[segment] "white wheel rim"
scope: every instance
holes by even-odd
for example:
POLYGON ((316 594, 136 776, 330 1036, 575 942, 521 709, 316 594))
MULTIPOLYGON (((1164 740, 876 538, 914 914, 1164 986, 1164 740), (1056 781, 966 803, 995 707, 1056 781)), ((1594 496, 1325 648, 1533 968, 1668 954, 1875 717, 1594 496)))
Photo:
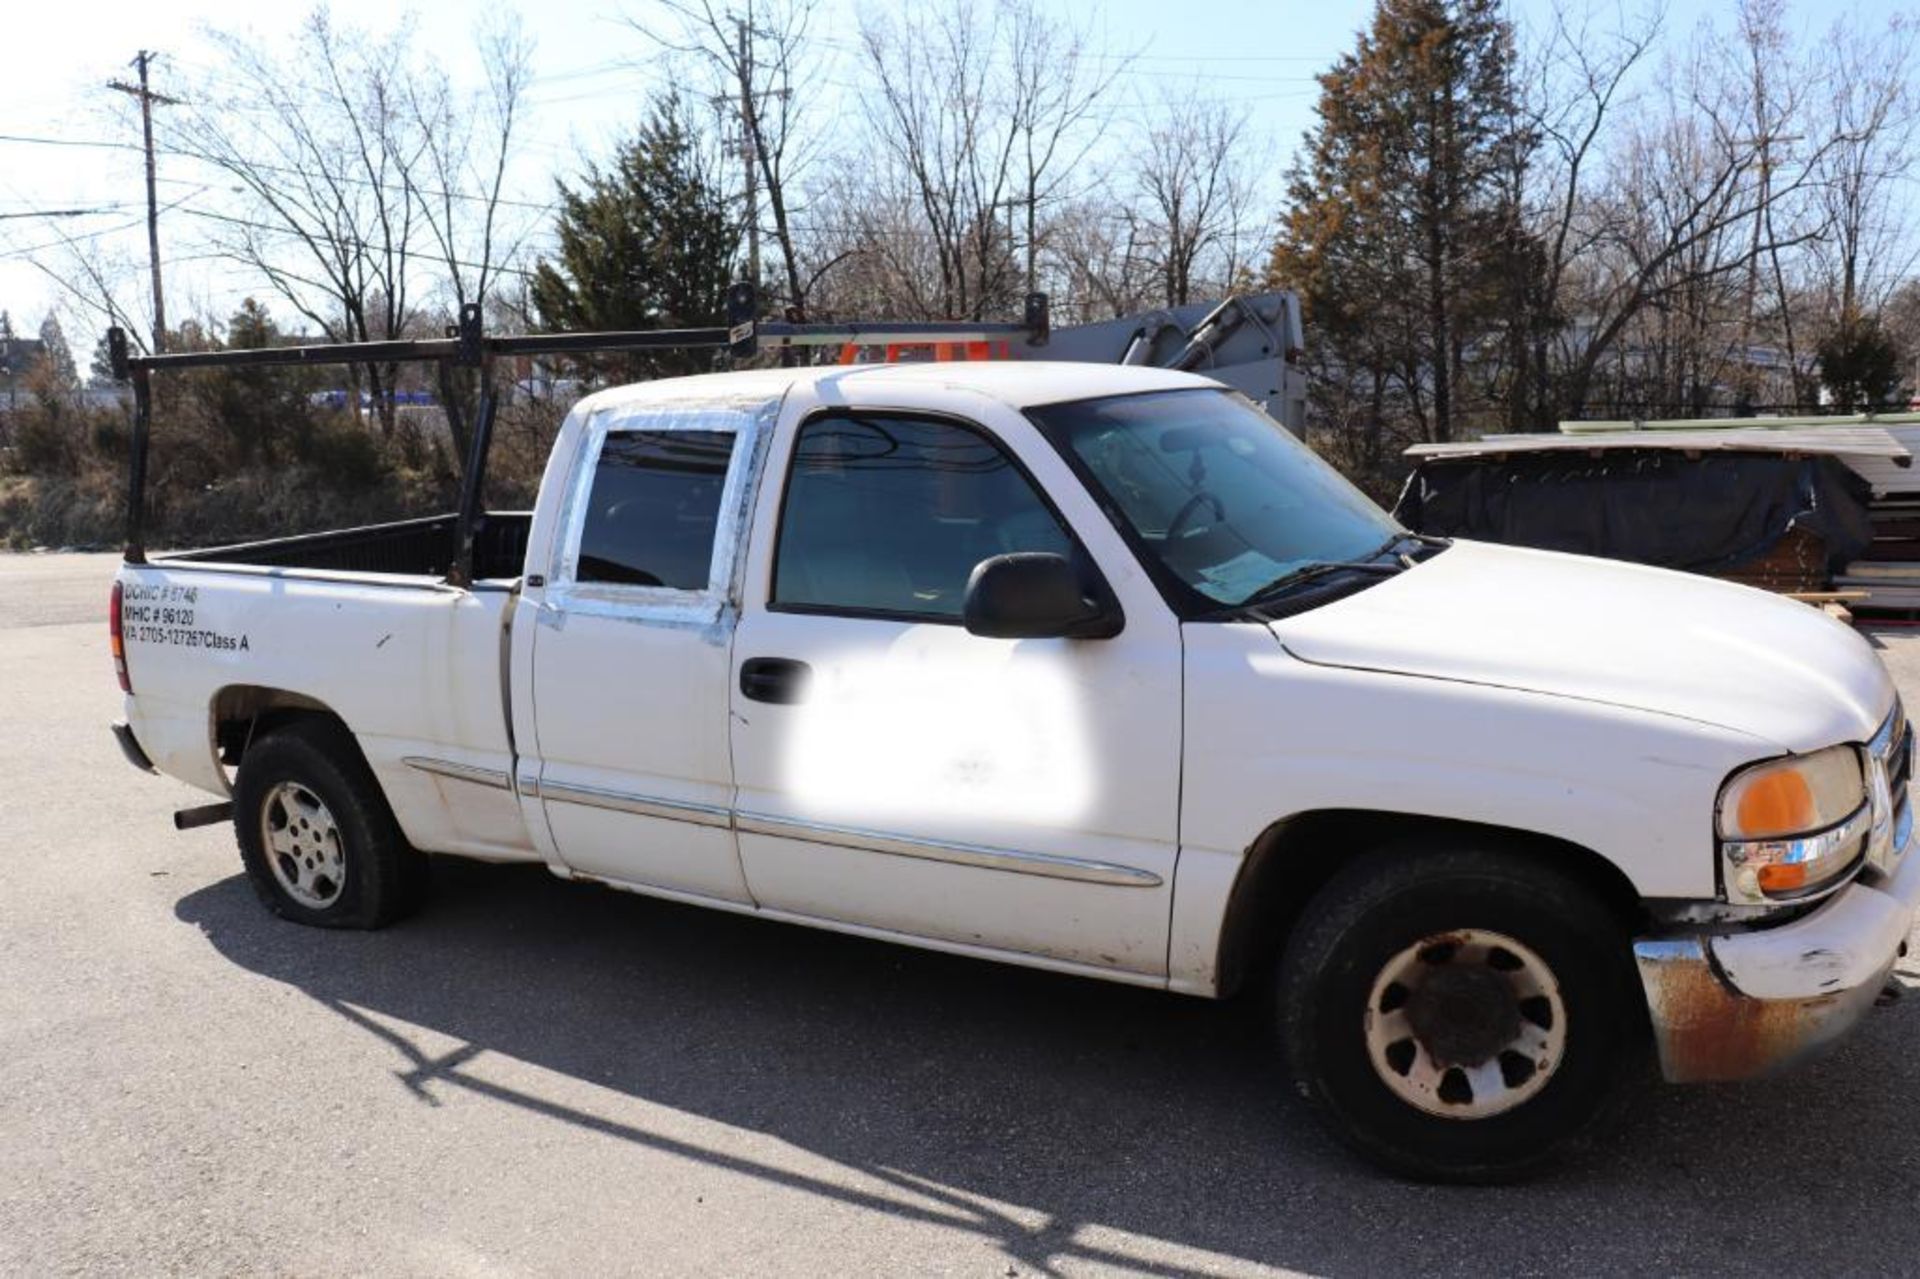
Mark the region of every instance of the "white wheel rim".
POLYGON ((1365 1014, 1365 1037, 1370 1060, 1383 1083, 1401 1100, 1429 1114, 1460 1120, 1481 1120, 1511 1110, 1539 1094, 1564 1059, 1567 1018, 1557 979, 1539 955, 1514 939, 1496 932, 1468 929, 1432 935, 1404 948, 1383 966, 1373 984, 1365 1014))
POLYGON ((266 859, 277 884, 298 904, 313 909, 324 909, 338 900, 345 887, 346 867, 341 833, 329 810, 313 791, 297 782, 287 781, 276 784, 267 795, 261 810, 262 840, 266 859))

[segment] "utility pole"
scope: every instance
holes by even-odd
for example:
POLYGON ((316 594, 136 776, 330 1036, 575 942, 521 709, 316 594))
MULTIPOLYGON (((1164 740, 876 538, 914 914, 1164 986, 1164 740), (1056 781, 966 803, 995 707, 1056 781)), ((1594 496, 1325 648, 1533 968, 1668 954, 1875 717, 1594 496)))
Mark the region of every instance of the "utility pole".
MULTIPOLYGON (((1744 303, 1739 338, 1741 399, 1751 402, 1758 387, 1752 359, 1760 263, 1763 251, 1775 252, 1771 226, 1772 192, 1771 186, 1774 166, 1773 146, 1802 142, 1804 134, 1776 134, 1762 121, 1756 121, 1762 126, 1752 139, 1733 139, 1734 145, 1751 145, 1756 148, 1758 180, 1756 201, 1752 215, 1753 227, 1748 253, 1744 303)), ((1791 315, 1783 312, 1782 325, 1791 345, 1791 315)), ((1798 369, 1793 369, 1790 374, 1797 387, 1798 369)))
POLYGON ((758 216, 758 118, 754 99, 752 29, 748 18, 735 17, 740 93, 741 153, 746 165, 745 196, 748 242, 749 270, 748 278, 757 289, 761 280, 760 238, 758 216))
POLYGON ((13 348, 15 336, 10 315, 6 310, 0 310, 0 373, 6 374, 9 412, 17 409, 17 390, 13 348))
POLYGON ((110 81, 108 87, 137 98, 140 102, 143 127, 150 269, 154 315, 153 353, 158 354, 163 350, 166 330, 158 231, 158 212, 156 190, 156 171, 152 121, 152 104, 179 105, 179 100, 152 91, 149 86, 149 65, 158 54, 142 49, 131 64, 137 68, 139 82, 137 86, 120 81, 110 81))
MULTIPOLYGON (((1765 130, 1765 121, 1760 121, 1763 130, 1757 138, 1759 183, 1758 196, 1752 217, 1753 227, 1748 256, 1742 319, 1739 335, 1740 387, 1736 412, 1752 412, 1752 401, 1756 398, 1757 382, 1753 370, 1752 345, 1757 296, 1759 263, 1766 208, 1770 200, 1771 154, 1771 133, 1765 130)), ((1760 74, 1756 69, 1756 85, 1760 74)))

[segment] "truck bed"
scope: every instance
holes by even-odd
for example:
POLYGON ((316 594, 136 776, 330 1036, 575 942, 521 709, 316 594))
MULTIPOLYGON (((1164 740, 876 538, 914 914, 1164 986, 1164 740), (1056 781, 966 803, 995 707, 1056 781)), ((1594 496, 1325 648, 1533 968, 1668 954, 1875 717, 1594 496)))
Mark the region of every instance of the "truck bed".
MULTIPOLYGON (((213 563, 420 576, 441 576, 447 572, 454 554, 456 515, 451 513, 415 519, 173 553, 153 557, 157 563, 213 563)), ((515 578, 521 574, 532 517, 530 512, 489 512, 476 524, 474 576, 477 580, 515 578)))
MULTIPOLYGON (((505 783, 514 765, 503 681, 503 633, 514 598, 498 579, 478 589, 454 589, 436 577, 451 544, 450 517, 445 538, 434 537, 435 520, 208 550, 120 567, 126 661, 133 690, 123 704, 136 741, 159 770, 224 798, 231 785, 218 750, 220 720, 250 717, 255 701, 294 698, 299 705, 331 712, 346 724, 414 846, 496 860, 538 860, 517 802, 505 783)), ((517 574, 518 560, 497 569, 517 574)))

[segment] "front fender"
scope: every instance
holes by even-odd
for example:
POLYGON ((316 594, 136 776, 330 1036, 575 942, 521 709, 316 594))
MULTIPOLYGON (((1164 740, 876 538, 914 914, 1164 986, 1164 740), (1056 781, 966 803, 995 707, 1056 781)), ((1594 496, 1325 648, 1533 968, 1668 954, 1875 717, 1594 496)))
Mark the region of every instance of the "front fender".
POLYGON ((1723 778, 1740 765, 1779 751, 1775 744, 1717 725, 1590 701, 1454 681, 1319 666, 1293 659, 1263 626, 1214 624, 1187 626, 1181 848, 1170 959, 1179 985, 1203 969, 1211 982, 1212 953, 1241 863, 1257 837, 1277 820, 1318 810, 1345 809, 1445 819, 1534 833, 1591 850, 1617 868, 1642 897, 1712 897, 1717 890, 1712 814, 1723 778))

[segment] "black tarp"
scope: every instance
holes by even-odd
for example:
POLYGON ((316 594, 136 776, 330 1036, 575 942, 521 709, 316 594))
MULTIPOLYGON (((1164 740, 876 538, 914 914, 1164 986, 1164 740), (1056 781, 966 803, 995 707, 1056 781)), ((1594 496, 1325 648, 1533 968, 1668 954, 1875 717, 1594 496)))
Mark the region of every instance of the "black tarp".
POLYGON ((1801 527, 1825 539, 1831 573, 1860 556, 1871 543, 1868 483, 1836 458, 1726 452, 1692 456, 1677 451, 1625 449, 1578 455, 1548 451, 1423 461, 1410 478, 1393 513, 1407 528, 1425 533, 1588 554, 1698 572, 1728 572, 1766 553, 1791 529, 1801 527))

